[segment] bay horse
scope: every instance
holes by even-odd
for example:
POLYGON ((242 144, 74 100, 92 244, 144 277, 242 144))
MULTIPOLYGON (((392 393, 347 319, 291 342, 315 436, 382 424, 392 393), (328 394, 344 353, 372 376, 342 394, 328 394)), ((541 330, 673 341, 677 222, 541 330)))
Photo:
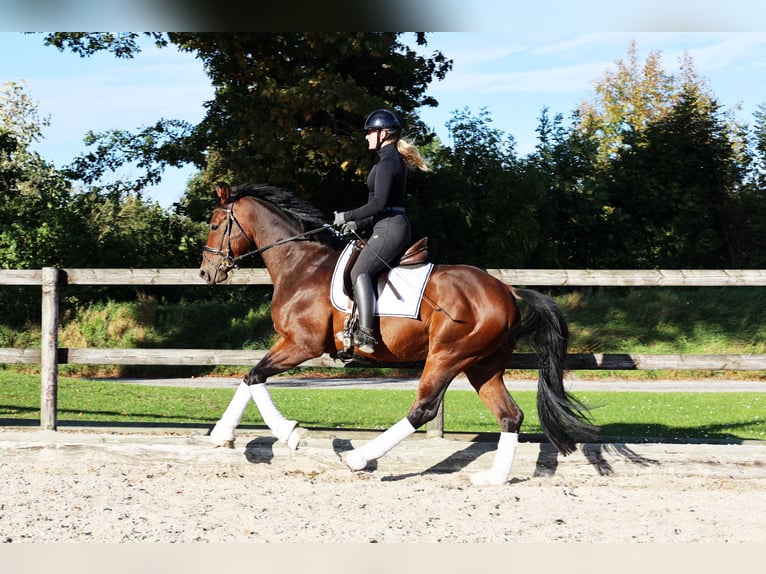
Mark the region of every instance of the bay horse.
MULTIPOLYGON (((541 424, 548 439, 564 456, 576 450, 575 437, 594 437, 599 430, 589 422, 586 407, 564 390, 563 379, 569 329, 560 309, 550 297, 533 290, 510 287, 476 266, 436 264, 430 273, 417 319, 391 316, 376 317, 378 342, 372 355, 358 354, 384 362, 424 362, 414 402, 404 418, 367 443, 344 454, 344 463, 354 471, 363 470, 368 463, 381 457, 435 416, 450 382, 462 372, 500 425, 500 437, 491 469, 471 475, 473 484, 503 484, 508 482, 524 415, 505 387, 503 375, 518 340, 525 338, 537 355, 539 364, 537 406, 541 424), (522 321, 516 299, 523 299, 531 311, 522 321)), ((325 353, 336 358, 343 347, 335 334, 343 330, 347 315, 333 306, 330 297, 331 278, 340 254, 337 234, 325 223, 323 214, 305 200, 273 186, 247 184, 231 188, 223 184, 216 187, 217 202, 212 215, 199 275, 210 285, 224 282, 242 260, 259 253, 274 285, 270 311, 278 340, 244 378, 227 408, 210 433, 213 444, 233 446, 235 430, 252 398, 273 435, 296 450, 304 430, 295 421, 286 419, 273 403, 265 380, 325 353)))

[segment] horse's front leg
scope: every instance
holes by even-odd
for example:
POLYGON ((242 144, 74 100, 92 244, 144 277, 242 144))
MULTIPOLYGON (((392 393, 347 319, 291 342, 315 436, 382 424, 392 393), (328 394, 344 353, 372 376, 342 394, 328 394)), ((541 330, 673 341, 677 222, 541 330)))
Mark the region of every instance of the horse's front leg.
POLYGON ((216 446, 234 448, 234 442, 236 437, 235 431, 252 397, 250 388, 243 380, 238 387, 232 399, 221 417, 216 423, 210 433, 210 440, 216 446))
POLYGON ((210 433, 211 441, 217 446, 225 446, 233 448, 236 430, 251 399, 253 400, 267 426, 279 440, 288 444, 292 450, 297 449, 300 440, 306 429, 299 428, 297 421, 286 419, 273 402, 265 381, 271 376, 288 370, 311 358, 318 356, 282 338, 244 378, 227 408, 210 433))

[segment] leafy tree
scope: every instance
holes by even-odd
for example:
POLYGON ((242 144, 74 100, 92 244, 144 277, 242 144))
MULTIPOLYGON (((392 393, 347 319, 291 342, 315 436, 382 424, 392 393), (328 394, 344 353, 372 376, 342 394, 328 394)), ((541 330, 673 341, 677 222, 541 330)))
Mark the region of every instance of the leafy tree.
POLYGON ((40 118, 36 102, 28 95, 24 83, 6 82, 0 91, 0 213, 0 268, 20 268, 39 267, 58 263, 67 249, 67 238, 70 228, 65 213, 69 190, 69 184, 56 169, 37 153, 32 151, 29 146, 41 138, 43 130, 48 124, 48 118, 40 118))
POLYGON ((579 124, 579 113, 573 112, 570 124, 565 124, 563 114, 557 114, 551 119, 547 109, 543 109, 537 126, 538 143, 534 152, 529 156, 530 176, 536 183, 541 200, 540 237, 540 249, 537 257, 541 265, 559 267, 593 267, 597 260, 602 264, 609 260, 609 242, 605 236, 604 223, 607 199, 597 161, 598 141, 583 131, 573 127, 579 124), (602 248, 593 248, 600 243, 602 248))
POLYGON ((755 122, 750 134, 751 146, 749 180, 750 184, 762 190, 766 190, 766 104, 760 104, 754 113, 755 122))
POLYGON ((750 132, 751 145, 748 155, 749 159, 747 176, 736 198, 736 208, 741 225, 731 233, 737 241, 735 256, 743 268, 766 268, 766 104, 761 104, 754 113, 755 122, 750 132))
POLYGON ((629 46, 627 63, 618 59, 616 73, 608 70, 596 86, 596 99, 579 107, 580 120, 575 127, 581 138, 589 138, 598 144, 597 177, 590 185, 591 195, 601 204, 600 215, 592 209, 589 228, 599 230, 602 247, 597 265, 608 266, 692 266, 696 267, 730 265, 737 261, 734 231, 738 225, 736 204, 733 200, 745 161, 742 130, 718 104, 705 82, 697 75, 691 58, 687 54, 681 59, 679 73, 671 74, 662 71, 659 52, 650 53, 644 65, 639 64, 635 42, 629 46))
MULTIPOLYGON (((146 171, 144 176, 120 189, 137 191, 160 178, 163 167, 191 162, 202 170, 205 185, 224 178, 233 182, 258 181, 282 186, 297 192, 329 211, 353 189, 360 189, 362 180, 374 159, 366 149, 360 131, 366 113, 378 107, 393 107, 403 114, 415 130, 421 128, 414 115, 415 108, 437 104, 426 92, 430 81, 443 78, 452 65, 438 50, 429 58, 421 57, 400 41, 400 33, 175 33, 149 35, 159 46, 174 45, 180 50, 194 53, 203 63, 215 89, 215 98, 206 104, 207 114, 199 125, 164 119, 138 133, 114 132, 88 135, 94 150, 73 163, 73 175, 93 184, 102 173, 126 162, 135 162, 146 171)), ((46 43, 86 56, 100 50, 109 50, 119 57, 134 57, 140 50, 139 35, 134 33, 120 35, 59 33, 46 36, 46 43)), ((425 34, 416 34, 416 43, 425 45, 425 34)))
POLYGON ((534 189, 524 184, 525 166, 516 155, 514 139, 491 126, 491 116, 487 110, 481 110, 476 116, 468 108, 455 112, 448 125, 453 148, 438 146, 430 150, 432 171, 411 178, 409 204, 415 229, 429 236, 439 262, 470 263, 486 267, 521 267, 530 263, 537 247, 539 198, 533 193, 534 189))
POLYGON ((630 145, 613 164, 609 186, 611 204, 615 210, 612 224, 616 226, 627 256, 638 266, 681 268, 729 267, 733 266, 731 231, 737 224, 732 205, 741 176, 739 157, 718 104, 707 100, 700 102, 698 93, 692 89, 681 92, 679 100, 665 117, 648 125, 642 134, 630 140, 630 145))
POLYGON ((45 266, 115 266, 122 267, 159 266, 179 259, 193 243, 196 253, 187 262, 192 265, 198 264, 198 249, 204 236, 203 229, 180 216, 165 213, 159 205, 146 202, 134 194, 119 199, 104 197, 93 190, 75 192, 64 174, 28 147, 41 137, 48 120, 39 118, 36 104, 20 84, 7 83, 0 94, 0 203, 0 266, 7 268, 39 268, 45 266))
POLYGON ((616 62, 616 71, 607 70, 598 82, 594 83, 595 96, 593 100, 581 103, 578 110, 581 130, 597 138, 599 150, 599 160, 603 162, 607 161, 624 148, 626 137, 634 137, 652 122, 664 116, 672 106, 676 98, 676 83, 674 77, 664 72, 661 63, 661 52, 650 52, 643 67, 639 61, 637 44, 634 40, 629 46, 627 53, 627 61, 619 58, 616 62))

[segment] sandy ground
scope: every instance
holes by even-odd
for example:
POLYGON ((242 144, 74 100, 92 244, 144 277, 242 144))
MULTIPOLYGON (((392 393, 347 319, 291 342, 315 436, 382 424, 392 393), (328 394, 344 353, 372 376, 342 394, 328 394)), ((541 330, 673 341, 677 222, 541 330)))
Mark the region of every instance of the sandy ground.
POLYGON ((0 428, 0 542, 533 542, 766 542, 766 445, 755 443, 728 445, 692 444, 587 444, 568 457, 558 456, 547 444, 520 442, 511 482, 499 487, 471 486, 469 473, 490 467, 495 443, 433 438, 417 433, 395 448, 372 469, 354 474, 341 463, 339 454, 368 440, 371 435, 310 432, 295 453, 259 430, 240 431, 235 449, 212 448, 202 432, 125 432, 69 430, 48 431, 0 428))

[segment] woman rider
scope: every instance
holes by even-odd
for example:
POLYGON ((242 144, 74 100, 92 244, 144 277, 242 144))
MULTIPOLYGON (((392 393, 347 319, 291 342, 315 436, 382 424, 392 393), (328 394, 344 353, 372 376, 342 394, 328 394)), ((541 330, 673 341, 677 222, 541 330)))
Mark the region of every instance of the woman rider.
POLYGON ((333 225, 342 229, 346 235, 372 224, 372 231, 351 271, 353 294, 358 310, 359 328, 354 334, 354 344, 361 352, 372 353, 376 342, 373 333, 376 297, 375 280, 389 268, 390 262, 403 253, 410 243, 412 234, 410 221, 405 212, 405 199, 408 168, 429 169, 413 143, 401 138, 402 124, 396 113, 387 109, 379 109, 368 115, 364 127, 369 149, 377 151, 380 160, 372 167, 367 179, 369 193, 367 203, 353 210, 342 212, 335 212, 333 225))

